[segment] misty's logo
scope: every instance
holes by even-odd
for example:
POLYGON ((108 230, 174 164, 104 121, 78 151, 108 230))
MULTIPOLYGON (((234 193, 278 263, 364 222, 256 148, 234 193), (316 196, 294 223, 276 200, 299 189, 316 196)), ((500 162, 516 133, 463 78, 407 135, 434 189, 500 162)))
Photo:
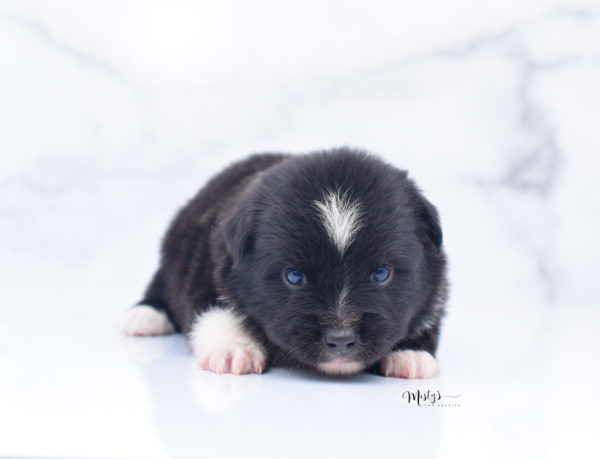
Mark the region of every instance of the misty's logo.
POLYGON ((422 390, 418 389, 413 391, 409 390, 404 391, 402 395, 402 399, 407 401, 408 405, 425 406, 452 407, 459 407, 458 399, 462 396, 462 394, 454 395, 443 394, 438 390, 422 390))

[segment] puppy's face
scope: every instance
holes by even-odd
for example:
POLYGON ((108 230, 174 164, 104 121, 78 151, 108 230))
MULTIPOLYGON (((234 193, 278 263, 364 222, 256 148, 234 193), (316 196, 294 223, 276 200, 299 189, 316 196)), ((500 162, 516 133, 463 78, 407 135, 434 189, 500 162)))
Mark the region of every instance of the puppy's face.
POLYGON ((279 348, 291 364, 298 363, 332 374, 346 374, 361 371, 386 356, 398 342, 409 337, 427 317, 426 309, 436 295, 436 282, 439 276, 433 258, 442 240, 434 209, 422 198, 401 172, 376 161, 360 174, 350 169, 340 177, 328 176, 319 177, 316 172, 298 167, 265 177, 252 202, 242 210, 229 234, 236 254, 232 278, 235 298, 261 326, 270 341, 279 348))

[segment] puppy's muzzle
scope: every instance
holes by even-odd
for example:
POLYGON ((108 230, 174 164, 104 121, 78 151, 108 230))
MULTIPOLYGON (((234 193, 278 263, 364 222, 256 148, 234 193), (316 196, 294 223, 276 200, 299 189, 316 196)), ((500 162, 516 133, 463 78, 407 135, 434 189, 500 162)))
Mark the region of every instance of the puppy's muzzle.
POLYGON ((334 329, 330 329, 325 332, 324 341, 327 351, 335 355, 340 356, 349 354, 355 349, 358 339, 358 337, 355 331, 349 328, 338 328, 334 329))

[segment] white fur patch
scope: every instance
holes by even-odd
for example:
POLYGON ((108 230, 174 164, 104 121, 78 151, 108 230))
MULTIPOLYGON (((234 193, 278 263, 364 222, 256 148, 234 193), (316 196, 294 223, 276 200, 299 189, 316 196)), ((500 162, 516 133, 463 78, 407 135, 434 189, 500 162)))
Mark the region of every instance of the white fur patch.
POLYGON ((388 376, 409 379, 419 379, 432 377, 438 375, 441 370, 437 361, 430 353, 425 351, 402 350, 393 352, 386 356, 381 365, 381 371, 384 376, 388 376))
POLYGON ((198 316, 192 327, 189 337, 190 346, 200 368, 218 373, 231 373, 235 374, 260 373, 264 371, 266 363, 265 351, 261 347, 244 328, 242 317, 236 314, 231 310, 216 307, 206 311, 198 316))
POLYGON ((324 196, 323 201, 315 201, 314 204, 319 213, 323 225, 329 237, 342 256, 353 241, 356 233, 360 227, 360 205, 356 202, 351 202, 345 194, 341 194, 339 192, 330 192, 324 196))
POLYGON ((348 303, 348 290, 346 286, 344 286, 339 293, 338 298, 336 304, 336 314, 342 326, 350 326, 350 324, 346 325, 344 320, 345 318, 345 313, 348 303))
POLYGON ((175 332, 174 327, 165 313, 147 305, 138 305, 128 310, 119 323, 119 329, 123 334, 133 336, 151 336, 169 334, 175 332))
POLYGON ((360 362, 343 360, 338 358, 328 362, 320 363, 317 366, 317 370, 324 373, 332 375, 347 375, 360 372, 364 369, 364 365, 360 362))

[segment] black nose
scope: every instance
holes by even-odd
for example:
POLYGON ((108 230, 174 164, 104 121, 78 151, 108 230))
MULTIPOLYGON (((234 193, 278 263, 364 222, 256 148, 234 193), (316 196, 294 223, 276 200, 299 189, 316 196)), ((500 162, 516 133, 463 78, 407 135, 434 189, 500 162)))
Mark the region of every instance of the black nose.
POLYGON ((331 329, 326 332, 324 340, 328 351, 337 355, 344 355, 350 353, 356 345, 357 337, 356 333, 351 329, 346 328, 344 329, 331 329))

